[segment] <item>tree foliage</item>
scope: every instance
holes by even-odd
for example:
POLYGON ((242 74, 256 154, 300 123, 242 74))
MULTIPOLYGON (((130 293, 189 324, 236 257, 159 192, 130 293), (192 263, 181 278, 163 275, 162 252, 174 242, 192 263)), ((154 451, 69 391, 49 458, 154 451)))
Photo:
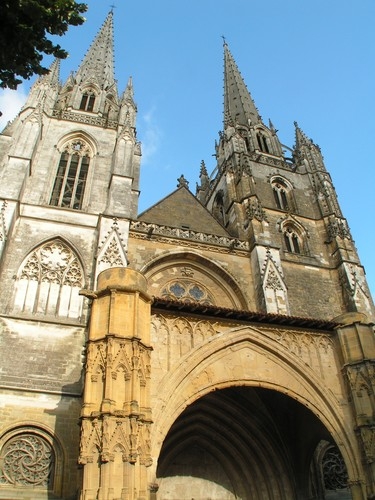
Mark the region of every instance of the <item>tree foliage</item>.
POLYGON ((47 35, 63 35, 71 25, 80 25, 86 20, 82 15, 87 9, 87 5, 83 3, 77 3, 73 0, 0 0, 0 18, 1 22, 0 33, 0 87, 15 89, 22 81, 18 77, 27 79, 36 74, 40 75, 48 73, 48 69, 41 64, 44 54, 52 55, 58 58, 66 58, 68 54, 62 47, 49 39, 47 35))

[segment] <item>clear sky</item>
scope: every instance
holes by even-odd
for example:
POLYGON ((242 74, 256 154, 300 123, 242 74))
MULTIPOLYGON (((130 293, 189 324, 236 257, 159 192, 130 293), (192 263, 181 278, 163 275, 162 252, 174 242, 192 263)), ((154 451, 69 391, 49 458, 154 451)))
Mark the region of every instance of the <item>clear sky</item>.
MULTIPOLYGON (((62 62, 61 76, 64 81, 71 71, 75 71, 111 7, 115 2, 115 67, 120 93, 125 89, 128 78, 132 75, 138 111, 137 133, 143 149, 140 207, 141 212, 175 189, 178 177, 183 173, 190 182, 190 188, 194 193, 201 160, 205 160, 208 170, 214 169, 214 142, 222 128, 223 108, 223 34, 266 124, 270 118, 277 129, 280 140, 289 147, 294 145, 294 121, 321 147, 327 168, 331 174, 344 215, 347 219, 371 288, 375 292, 374 226, 375 144, 374 94, 375 88, 375 0, 229 0, 190 0, 186 2, 175 0, 109 0, 88 0, 87 21, 82 27, 71 27, 59 43, 70 52, 70 58, 62 62)), ((4 114, 2 124, 19 108, 29 87, 28 81, 16 92, 0 92, 0 108, 4 114)))

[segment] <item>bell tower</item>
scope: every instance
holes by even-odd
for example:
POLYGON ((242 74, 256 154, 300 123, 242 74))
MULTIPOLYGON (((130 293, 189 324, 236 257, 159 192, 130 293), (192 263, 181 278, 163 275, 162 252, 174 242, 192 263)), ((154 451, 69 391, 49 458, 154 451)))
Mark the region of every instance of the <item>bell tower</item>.
MULTIPOLYGON (((306 316, 306 306, 301 299, 304 282, 315 283, 314 295, 323 297, 327 291, 326 282, 332 293, 339 296, 340 309, 373 315, 373 306, 365 278, 348 225, 342 214, 331 178, 325 167, 320 148, 304 134, 300 127, 295 122, 296 138, 294 148, 284 146, 278 138, 277 131, 270 120, 267 126, 261 118, 226 42, 224 42, 224 96, 223 129, 215 146, 216 154, 216 167, 212 175, 208 175, 206 167, 202 164, 197 197, 233 237, 249 242, 257 302, 253 306, 256 311, 306 316)), ((317 305, 316 316, 322 313, 317 305)))
MULTIPOLYGON (((13 411, 1 419, 6 429, 16 422, 21 422, 3 450, 26 443, 47 451, 54 461, 48 464, 46 475, 38 478, 38 491, 33 492, 33 499, 46 498, 46 489, 57 498, 72 498, 80 482, 80 472, 77 467, 77 450, 80 437, 77 423, 81 415, 83 382, 81 374, 84 363, 89 304, 79 292, 83 289, 97 289, 96 278, 102 271, 127 267, 129 221, 136 217, 138 206, 141 148, 136 136, 136 107, 131 77, 123 93, 119 94, 114 74, 113 15, 110 11, 76 72, 71 74, 64 83, 60 83, 60 60, 53 61, 48 74, 37 79, 20 113, 0 135, 0 277, 2 284, 0 303, 0 330, 6 353, 1 373, 2 399, 13 411), (59 448, 56 437, 64 443, 65 449, 59 448), (16 361, 13 353, 23 351, 16 361)), ((1 479, 1 487, 6 489, 18 484, 34 487, 34 478, 24 479, 18 469, 11 469, 9 479, 1 479)))

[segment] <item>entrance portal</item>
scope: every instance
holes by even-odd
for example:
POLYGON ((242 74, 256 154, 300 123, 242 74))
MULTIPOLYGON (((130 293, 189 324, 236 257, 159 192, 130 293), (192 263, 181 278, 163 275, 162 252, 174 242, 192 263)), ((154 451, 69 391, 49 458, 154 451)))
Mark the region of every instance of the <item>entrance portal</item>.
MULTIPOLYGON (((298 402, 283 394, 263 388, 235 387, 215 391, 203 397, 187 408, 172 426, 163 444, 158 463, 157 474, 159 487, 158 500, 230 500, 235 499, 250 500, 299 500, 333 498, 350 499, 351 495, 341 477, 341 484, 332 479, 331 484, 340 485, 334 492, 328 491, 324 484, 323 464, 317 462, 324 457, 323 449, 337 450, 339 461, 341 456, 326 429, 313 413, 298 402)), ((334 467, 330 473, 335 474, 334 467)))

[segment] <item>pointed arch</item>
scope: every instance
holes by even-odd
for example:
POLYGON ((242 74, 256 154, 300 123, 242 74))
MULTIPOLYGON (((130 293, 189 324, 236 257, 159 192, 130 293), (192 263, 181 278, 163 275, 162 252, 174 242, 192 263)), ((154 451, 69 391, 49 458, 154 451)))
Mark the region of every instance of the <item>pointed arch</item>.
POLYGON ((275 261, 272 257, 270 250, 267 250, 266 259, 263 265, 263 269, 262 273, 263 279, 263 289, 266 305, 266 309, 268 313, 286 314, 290 314, 288 299, 287 290, 281 268, 278 267, 275 261))
POLYGON ((225 217, 224 196, 224 194, 223 190, 219 190, 215 197, 212 208, 212 212, 214 217, 224 226, 226 222, 225 217))
MULTIPOLYGON (((244 294, 235 280, 229 273, 227 269, 223 269, 219 264, 202 256, 192 251, 183 252, 177 251, 167 251, 163 255, 159 256, 148 263, 139 271, 147 277, 149 284, 149 291, 153 296, 162 297, 162 290, 171 290, 166 287, 168 283, 177 286, 179 282, 189 295, 189 300, 196 302, 203 292, 202 300, 209 300, 212 304, 224 307, 228 307, 238 309, 248 309, 248 304, 244 294)), ((179 297, 175 295, 175 299, 179 300, 179 297)))
POLYGON ((296 206, 294 197, 293 192, 293 186, 285 177, 278 175, 270 177, 270 181, 273 193, 276 207, 281 210, 296 212, 296 206))
POLYGON ((25 258, 19 269, 16 280, 15 293, 13 307, 13 312, 79 319, 82 313, 82 297, 78 294, 84 285, 84 274, 83 267, 77 253, 62 239, 58 237, 47 241, 32 250, 25 258))
POLYGON ((153 412, 155 426, 153 431, 155 436, 153 454, 158 457, 161 446, 173 424, 185 409, 204 396, 217 390, 241 386, 268 389, 287 396, 301 404, 314 413, 338 445, 347 465, 349 475, 353 480, 359 476, 359 467, 355 458, 355 439, 347 429, 344 412, 340 406, 340 388, 328 389, 323 379, 309 367, 297 354, 292 356, 288 348, 276 342, 263 331, 247 326, 219 333, 194 349, 181 359, 172 376, 162 379, 157 389, 163 396, 153 412), (265 364, 264 370, 253 370, 265 364))
POLYGON ((112 267, 127 267, 128 263, 127 254, 127 250, 124 236, 120 229, 118 220, 115 218, 110 229, 109 229, 102 242, 98 250, 97 261, 96 278, 103 271, 112 267))
POLYGON ((78 132, 64 137, 57 146, 60 156, 56 174, 49 202, 50 205, 80 210, 82 209, 85 196, 86 185, 89 173, 90 164, 96 152, 96 148, 94 142, 85 134, 78 132))
POLYGON ((279 228, 283 235, 283 245, 286 252, 297 254, 301 254, 305 255, 308 254, 308 249, 307 242, 308 234, 304 227, 295 218, 291 216, 286 216, 283 220, 279 222, 279 228))

